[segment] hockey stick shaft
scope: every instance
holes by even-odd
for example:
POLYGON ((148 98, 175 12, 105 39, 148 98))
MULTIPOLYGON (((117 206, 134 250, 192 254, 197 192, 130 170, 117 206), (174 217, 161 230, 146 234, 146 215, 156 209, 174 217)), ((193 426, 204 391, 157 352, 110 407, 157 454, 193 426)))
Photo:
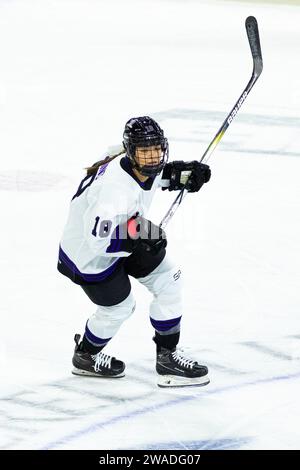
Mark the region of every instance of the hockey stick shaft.
POLYGON ((237 114, 239 110, 261 73, 263 68, 261 51, 258 28, 257 22, 254 17, 248 17, 245 24, 248 38, 253 60, 253 69, 251 77, 248 83, 242 93, 226 118, 215 136, 200 160, 201 163, 205 158, 205 162, 207 162, 215 148, 220 141, 229 126, 237 114))
MULTIPOLYGON (((245 24, 253 61, 253 68, 251 77, 245 88, 223 123, 215 136, 208 146, 201 159, 200 162, 207 162, 211 155, 235 117, 261 73, 263 68, 261 49, 257 21, 252 15, 246 19, 245 24)), ((188 192, 187 188, 188 180, 183 188, 182 188, 160 224, 160 228, 164 229, 175 213, 184 198, 188 192)))

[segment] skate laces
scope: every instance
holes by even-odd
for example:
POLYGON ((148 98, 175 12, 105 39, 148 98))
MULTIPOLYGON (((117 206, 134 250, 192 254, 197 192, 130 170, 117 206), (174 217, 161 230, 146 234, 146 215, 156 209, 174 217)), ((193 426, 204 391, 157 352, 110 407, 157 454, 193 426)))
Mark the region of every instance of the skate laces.
POLYGON ((182 366, 185 367, 193 369, 192 368, 195 363, 196 365, 196 361, 195 361, 188 359, 185 358, 179 354, 177 350, 173 352, 172 353, 172 358, 182 366))
POLYGON ((92 357, 92 358, 95 362, 94 368, 95 372, 98 372, 99 371, 101 367, 111 368, 111 363, 112 357, 101 352, 100 352, 95 355, 90 356, 92 357))

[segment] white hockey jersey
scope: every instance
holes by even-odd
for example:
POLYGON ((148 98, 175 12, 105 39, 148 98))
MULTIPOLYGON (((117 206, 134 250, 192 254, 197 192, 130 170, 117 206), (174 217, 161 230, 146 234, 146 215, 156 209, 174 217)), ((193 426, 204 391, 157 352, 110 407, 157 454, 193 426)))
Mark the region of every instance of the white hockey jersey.
POLYGON ((141 183, 133 173, 129 159, 117 157, 110 162, 101 166, 95 175, 84 178, 71 202, 69 214, 60 245, 58 267, 59 271, 71 278, 75 283, 88 282, 97 282, 103 280, 114 271, 120 259, 131 254, 122 250, 122 240, 115 237, 117 228, 137 214, 145 217, 152 201, 155 192, 158 187, 163 185, 160 175, 141 183))

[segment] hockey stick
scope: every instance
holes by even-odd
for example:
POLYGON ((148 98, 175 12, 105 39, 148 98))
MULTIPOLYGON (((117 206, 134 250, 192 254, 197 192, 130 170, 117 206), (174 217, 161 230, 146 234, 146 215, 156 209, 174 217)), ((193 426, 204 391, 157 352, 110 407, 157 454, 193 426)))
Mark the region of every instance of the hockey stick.
MULTIPOLYGON (((246 87, 230 112, 225 119, 219 130, 207 148, 200 161, 201 163, 205 159, 206 163, 214 150, 238 112, 252 88, 259 77, 263 69, 263 65, 261 49, 257 21, 255 17, 250 16, 246 19, 245 24, 253 61, 253 69, 251 77, 246 87)), ((179 193, 161 222, 160 227, 164 229, 175 213, 184 198, 188 192, 187 188, 188 182, 188 178, 184 186, 179 193)))

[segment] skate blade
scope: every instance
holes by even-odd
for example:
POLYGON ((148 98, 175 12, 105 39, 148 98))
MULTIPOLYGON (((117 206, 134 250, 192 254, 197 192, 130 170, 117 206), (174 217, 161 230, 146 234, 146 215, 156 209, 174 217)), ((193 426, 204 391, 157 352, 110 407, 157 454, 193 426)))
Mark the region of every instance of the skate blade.
POLYGON ((170 375, 161 375, 158 379, 157 385, 163 388, 172 387, 174 388, 185 387, 204 386, 210 383, 210 381, 208 377, 208 375, 206 375, 202 377, 192 378, 182 377, 170 375))
POLYGON ((94 373, 90 371, 87 371, 80 369, 74 367, 71 374, 81 376, 94 377, 108 379, 120 378, 125 376, 125 372, 119 373, 121 374, 111 376, 101 375, 98 373, 94 373))

